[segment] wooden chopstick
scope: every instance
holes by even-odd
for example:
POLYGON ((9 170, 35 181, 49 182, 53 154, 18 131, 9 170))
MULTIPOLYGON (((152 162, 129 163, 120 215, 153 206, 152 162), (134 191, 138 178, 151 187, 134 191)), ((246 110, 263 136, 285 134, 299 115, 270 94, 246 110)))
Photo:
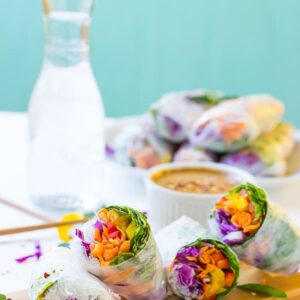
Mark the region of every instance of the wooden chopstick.
POLYGON ((49 222, 53 222, 53 220, 41 214, 19 204, 10 200, 5 199, 0 197, 0 203, 13 208, 26 214, 34 217, 43 221, 49 222))
POLYGON ((28 232, 46 229, 64 226, 69 225, 71 225, 85 222, 89 220, 89 218, 83 218, 85 219, 69 221, 61 222, 51 222, 43 224, 28 226, 18 227, 3 229, 0 230, 0 236, 28 232))

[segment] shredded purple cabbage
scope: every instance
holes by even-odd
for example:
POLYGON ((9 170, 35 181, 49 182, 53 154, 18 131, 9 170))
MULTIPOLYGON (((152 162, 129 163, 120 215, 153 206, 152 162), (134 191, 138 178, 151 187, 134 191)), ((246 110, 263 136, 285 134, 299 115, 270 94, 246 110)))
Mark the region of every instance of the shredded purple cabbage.
POLYGON ((22 263, 32 258, 36 258, 36 260, 39 260, 42 255, 42 251, 41 246, 39 241, 36 241, 35 244, 35 252, 32 254, 15 259, 16 262, 18 263, 22 263))
POLYGON ((239 244, 243 242, 247 236, 246 234, 242 233, 242 231, 237 231, 242 234, 240 238, 228 238, 226 235, 222 240, 223 242, 231 246, 234 245, 239 244))
POLYGON ((99 220, 97 219, 93 226, 95 228, 99 229, 100 233, 102 233, 103 229, 103 223, 99 220))
POLYGON ((221 161, 222 163, 241 168, 255 175, 260 175, 264 169, 264 164, 260 157, 253 153, 239 152, 231 154, 230 154, 223 157, 221 161))
POLYGON ((180 264, 176 265, 176 270, 178 278, 179 283, 183 286, 187 286, 187 287, 191 286, 195 284, 195 277, 194 279, 195 274, 195 270, 189 266, 184 264, 180 264))
POLYGON ((164 118, 165 123, 167 127, 168 131, 171 135, 174 135, 178 133, 182 128, 182 126, 177 122, 173 119, 168 116, 165 115, 164 118))
POLYGON ((216 213, 216 220, 219 225, 219 228, 221 232, 223 235, 227 235, 229 233, 234 231, 238 231, 239 229, 238 227, 231 223, 231 216, 223 210, 217 210, 216 213))
POLYGON ((80 300, 75 296, 69 296, 69 297, 64 300, 80 300))
POLYGON ((85 250, 86 255, 89 256, 91 251, 90 250, 90 243, 84 241, 84 236, 83 232, 79 229, 76 228, 75 231, 75 235, 81 240, 81 244, 85 250))
POLYGON ((84 235, 82 231, 76 228, 75 230, 75 234, 79 239, 84 240, 84 235))
POLYGON ((180 250, 177 254, 176 257, 179 261, 184 262, 186 261, 186 256, 188 256, 197 257, 199 254, 199 248, 198 250, 195 246, 191 246, 180 250))

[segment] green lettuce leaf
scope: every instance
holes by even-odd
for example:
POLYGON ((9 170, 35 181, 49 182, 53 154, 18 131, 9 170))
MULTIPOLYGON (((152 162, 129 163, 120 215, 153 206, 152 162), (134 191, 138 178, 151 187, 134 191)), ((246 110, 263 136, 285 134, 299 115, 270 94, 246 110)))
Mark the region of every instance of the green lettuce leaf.
POLYGON ((117 256, 111 263, 111 265, 116 265, 136 255, 140 251, 144 248, 150 236, 150 226, 148 223, 147 218, 143 213, 128 207, 124 206, 109 206, 105 208, 109 211, 110 210, 115 210, 119 215, 123 215, 127 217, 130 221, 130 226, 133 224, 136 228, 133 234, 131 241, 131 253, 124 253, 117 256))

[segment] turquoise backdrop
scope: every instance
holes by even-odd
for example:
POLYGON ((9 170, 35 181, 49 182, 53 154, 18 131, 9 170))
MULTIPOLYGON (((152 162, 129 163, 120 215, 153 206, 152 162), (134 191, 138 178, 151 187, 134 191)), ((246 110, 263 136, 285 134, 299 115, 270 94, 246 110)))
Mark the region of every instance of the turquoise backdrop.
MULTIPOLYGON (((113 116, 141 113, 163 93, 171 90, 190 89, 200 87, 216 88, 229 93, 240 93, 267 92, 272 93, 285 101, 287 108, 287 118, 300 126, 299 108, 300 58, 300 0, 295 0, 96 0, 91 33, 91 47, 93 68, 104 98, 107 114, 113 116)), ((2 0, 0 15, 0 110, 26 111, 32 88, 41 67, 43 53, 43 37, 40 4, 38 0, 2 0)))

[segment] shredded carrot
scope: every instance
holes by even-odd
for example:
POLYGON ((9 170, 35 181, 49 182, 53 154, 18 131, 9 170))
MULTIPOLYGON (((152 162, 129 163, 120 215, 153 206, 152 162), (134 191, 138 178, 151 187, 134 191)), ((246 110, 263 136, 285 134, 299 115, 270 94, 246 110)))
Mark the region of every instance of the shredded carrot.
POLYGON ((218 261, 216 265, 221 269, 225 269, 229 268, 229 264, 228 259, 224 258, 226 259, 220 260, 218 261))
POLYGON ((235 274, 230 272, 226 272, 225 275, 225 282, 227 287, 230 287, 232 284, 235 278, 235 274))

